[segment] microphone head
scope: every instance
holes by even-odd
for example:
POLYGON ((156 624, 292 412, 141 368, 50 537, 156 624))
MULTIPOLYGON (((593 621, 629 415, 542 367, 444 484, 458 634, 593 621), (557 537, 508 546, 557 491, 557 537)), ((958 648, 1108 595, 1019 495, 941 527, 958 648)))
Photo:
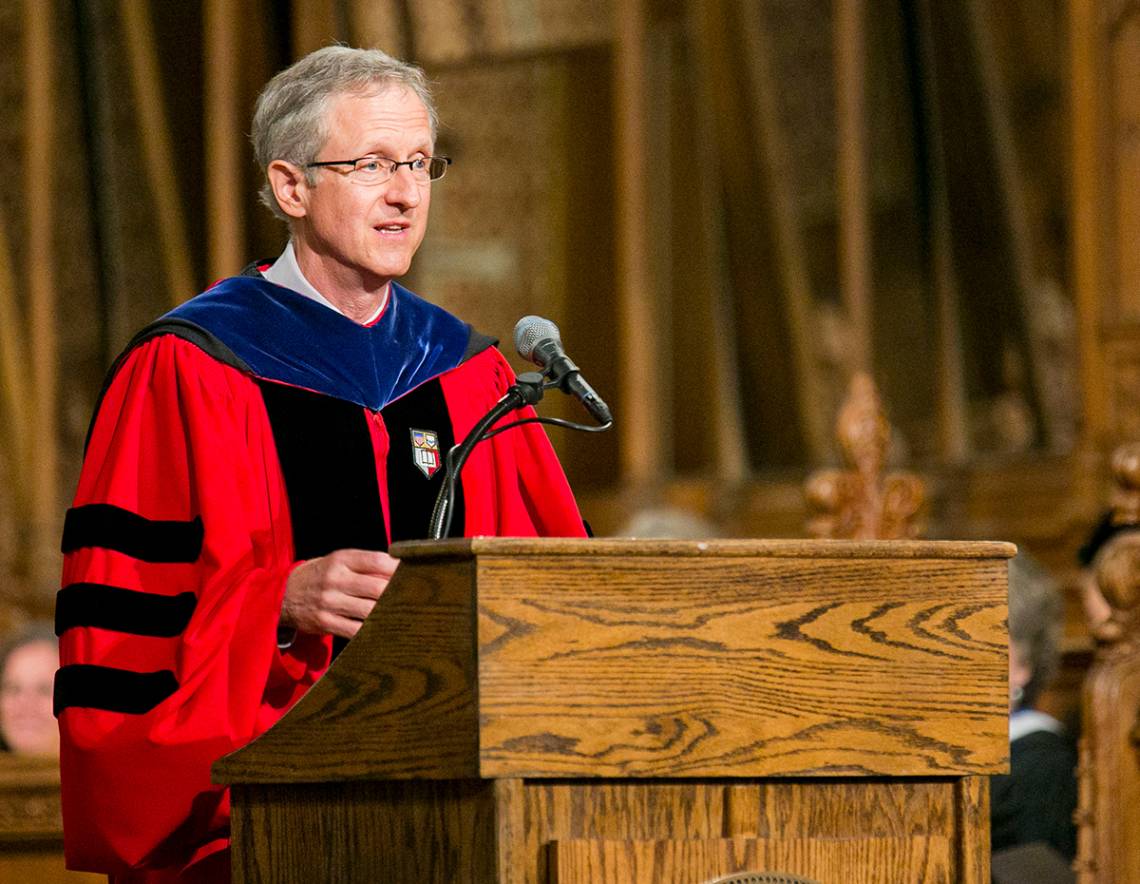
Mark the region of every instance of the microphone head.
POLYGON ((514 344, 519 355, 525 359, 532 361, 535 348, 539 342, 552 339, 561 348, 560 334, 556 325, 550 320, 538 316, 530 315, 524 317, 517 322, 514 331, 514 344))

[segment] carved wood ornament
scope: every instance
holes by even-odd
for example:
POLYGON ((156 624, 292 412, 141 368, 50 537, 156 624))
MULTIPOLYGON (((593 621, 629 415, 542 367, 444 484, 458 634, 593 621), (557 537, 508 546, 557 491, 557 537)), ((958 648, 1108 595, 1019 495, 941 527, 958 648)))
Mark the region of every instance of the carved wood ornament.
POLYGON ((925 501, 923 482, 915 474, 907 472, 884 473, 890 446, 891 430, 874 383, 866 373, 856 373, 852 378, 847 397, 837 418, 837 436, 847 469, 820 470, 810 476, 805 485, 805 494, 810 509, 815 513, 809 520, 808 531, 815 537, 842 539, 904 539, 916 537, 921 533, 919 514, 925 501))
MULTIPOLYGON (((1085 682, 1082 704, 1082 733, 1078 773, 1080 797, 1076 818, 1078 826, 1078 854, 1076 864, 1079 884, 1112 884, 1140 881, 1140 529, 1121 532, 1106 543, 1095 560, 1096 584, 1112 611, 1108 627, 1097 630, 1098 647, 1085 682)), ((1140 443, 1118 447, 1112 458, 1114 485, 1112 498, 1113 522, 1120 527, 1140 527, 1140 443)))

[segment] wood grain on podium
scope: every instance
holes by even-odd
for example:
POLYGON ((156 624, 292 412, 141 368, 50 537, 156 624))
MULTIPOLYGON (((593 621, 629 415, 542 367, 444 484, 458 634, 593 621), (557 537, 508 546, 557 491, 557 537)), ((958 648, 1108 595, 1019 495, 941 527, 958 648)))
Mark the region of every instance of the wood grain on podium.
POLYGON ((276 727, 213 767, 215 780, 233 784, 235 882, 408 882, 531 884, 567 882, 703 881, 734 870, 795 872, 824 881, 987 883, 988 774, 1005 771, 1008 754, 1005 610, 1007 543, 771 541, 665 542, 479 539, 398 545, 402 565, 373 613, 328 672, 276 727))

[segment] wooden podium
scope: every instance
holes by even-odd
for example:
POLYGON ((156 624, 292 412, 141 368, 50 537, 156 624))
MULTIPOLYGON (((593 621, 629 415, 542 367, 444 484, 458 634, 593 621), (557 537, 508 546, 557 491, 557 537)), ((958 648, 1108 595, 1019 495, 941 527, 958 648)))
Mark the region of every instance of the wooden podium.
POLYGON ((214 779, 232 785, 234 882, 556 882, 560 884, 709 881, 736 872, 784 872, 824 882, 950 882, 989 884, 988 775, 1008 770, 1006 597, 1008 544, 953 542, 528 540, 478 539, 399 544, 400 569, 368 621, 326 674, 273 729, 214 765, 214 779))

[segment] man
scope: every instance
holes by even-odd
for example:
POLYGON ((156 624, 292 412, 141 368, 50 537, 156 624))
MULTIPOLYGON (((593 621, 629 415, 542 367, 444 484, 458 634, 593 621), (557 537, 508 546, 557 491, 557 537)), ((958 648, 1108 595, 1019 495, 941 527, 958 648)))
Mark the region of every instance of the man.
MULTIPOLYGON (((514 376, 490 340, 398 285, 424 236, 433 185, 451 161, 434 155, 435 115, 422 72, 378 52, 331 46, 306 57, 270 81, 256 107, 251 138, 267 179, 262 199, 290 225, 290 244, 278 260, 222 282, 141 332, 112 369, 92 426, 76 499, 64 525, 64 584, 56 606, 62 653, 54 700, 60 725, 65 847, 70 867, 103 871, 122 881, 216 881, 228 875, 228 793, 209 784, 210 763, 268 729, 304 692, 330 663, 332 636, 351 638, 384 591, 398 563, 384 551, 392 540, 424 536, 441 475, 440 458, 504 392, 514 376)), ((531 423, 478 445, 464 471, 454 524, 467 534, 582 535, 578 510, 545 435, 531 423)))

